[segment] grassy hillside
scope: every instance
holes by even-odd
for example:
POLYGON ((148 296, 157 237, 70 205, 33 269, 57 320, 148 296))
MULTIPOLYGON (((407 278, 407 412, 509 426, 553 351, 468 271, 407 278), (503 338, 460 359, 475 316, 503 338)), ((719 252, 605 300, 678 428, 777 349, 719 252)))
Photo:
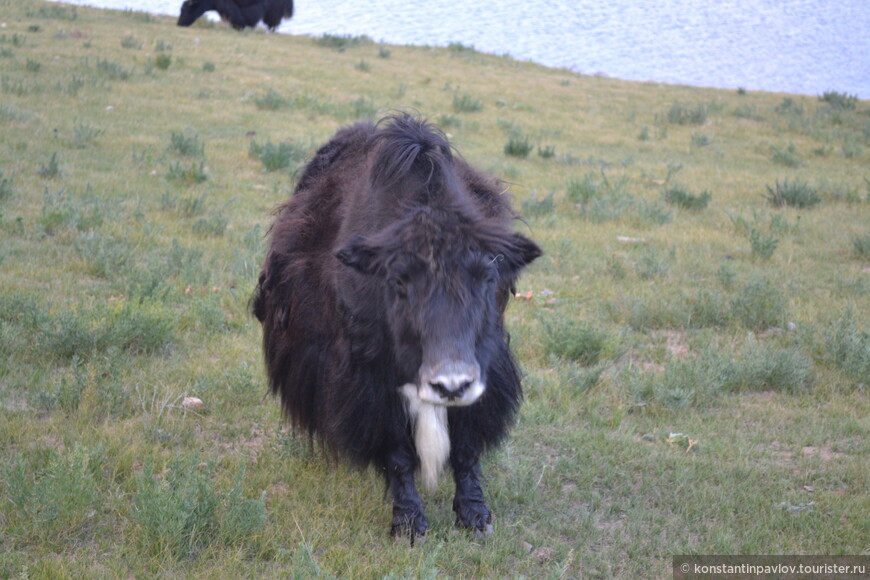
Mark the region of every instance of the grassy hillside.
POLYGON ((206 23, 182 30, 169 18, 25 0, 0 0, 0 507, 0 578, 573 577, 670 578, 672 554, 867 554, 870 523, 870 104, 835 91, 816 97, 621 82, 489 56, 462 45, 440 48, 383 46, 364 38, 312 38, 237 31, 206 23), (412 548, 389 539, 390 508, 377 474, 336 467, 289 431, 266 392, 257 326, 247 312, 273 207, 291 194, 297 169, 339 126, 399 109, 419 112, 442 125, 467 160, 508 181, 525 230, 547 253, 527 272, 508 311, 512 341, 526 374, 526 403, 509 443, 485 461, 486 490, 496 517, 494 535, 483 543, 454 528, 449 481, 425 498, 431 529, 425 544, 412 548), (185 408, 184 397, 199 397, 205 408, 185 408))

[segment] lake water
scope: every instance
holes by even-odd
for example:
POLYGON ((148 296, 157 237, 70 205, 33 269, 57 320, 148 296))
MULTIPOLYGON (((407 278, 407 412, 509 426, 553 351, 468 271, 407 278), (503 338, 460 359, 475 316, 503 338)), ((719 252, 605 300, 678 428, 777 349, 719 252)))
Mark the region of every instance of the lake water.
MULTIPOLYGON (((323 34, 364 35, 391 44, 446 45, 454 41, 483 51, 589 74, 601 74, 621 79, 816 95, 831 90, 870 99, 870 1, 866 0, 597 0, 367 0, 296 0, 296 16, 279 27, 279 32, 318 36, 323 34)), ((182 0, 65 0, 69 3, 177 15, 182 0)))

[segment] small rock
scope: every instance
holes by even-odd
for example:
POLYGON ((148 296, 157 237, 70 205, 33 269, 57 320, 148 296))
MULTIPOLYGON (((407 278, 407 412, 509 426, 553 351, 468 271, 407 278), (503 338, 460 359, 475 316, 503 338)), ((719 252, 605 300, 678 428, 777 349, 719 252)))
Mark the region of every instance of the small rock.
POLYGON ((555 553, 555 549, 548 547, 541 547, 534 550, 531 555, 535 558, 542 563, 547 561, 551 559, 555 553))
POLYGON ((198 398, 194 397, 185 397, 182 402, 182 408, 186 410, 200 409, 204 408, 204 404, 202 400, 198 398))

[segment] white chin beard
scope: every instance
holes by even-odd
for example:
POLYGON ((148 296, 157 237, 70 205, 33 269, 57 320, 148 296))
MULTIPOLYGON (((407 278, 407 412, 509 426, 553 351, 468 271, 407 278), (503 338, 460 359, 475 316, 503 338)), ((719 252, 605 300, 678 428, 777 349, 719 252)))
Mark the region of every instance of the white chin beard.
POLYGON ((418 457, 420 461, 420 472, 423 485, 430 492, 437 487, 438 480, 450 453, 450 444, 446 406, 433 404, 420 399, 416 384, 406 384, 400 389, 407 402, 407 407, 414 433, 414 439, 418 457))

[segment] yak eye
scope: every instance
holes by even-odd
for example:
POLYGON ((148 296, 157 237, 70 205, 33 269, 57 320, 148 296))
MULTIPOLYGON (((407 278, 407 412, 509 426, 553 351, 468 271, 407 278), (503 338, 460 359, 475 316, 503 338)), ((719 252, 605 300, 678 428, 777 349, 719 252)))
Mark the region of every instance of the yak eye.
POLYGON ((407 296, 407 278, 404 276, 392 276, 387 280, 390 286, 394 292, 403 298, 407 296))

